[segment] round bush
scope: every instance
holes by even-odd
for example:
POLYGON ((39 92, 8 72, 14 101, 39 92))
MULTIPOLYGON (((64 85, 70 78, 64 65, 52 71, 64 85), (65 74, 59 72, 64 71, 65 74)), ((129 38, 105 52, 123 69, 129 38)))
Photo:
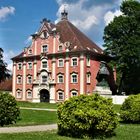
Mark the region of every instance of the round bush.
POLYGON ((122 105, 120 113, 120 116, 123 121, 129 123, 140 123, 140 94, 136 95, 132 95, 127 98, 122 105))
POLYGON ((15 123, 19 116, 20 112, 18 106, 17 108, 17 104, 15 98, 9 94, 8 93, 0 92, 0 125, 2 126, 11 124, 15 123))
POLYGON ((118 117, 116 113, 114 112, 113 107, 112 100, 108 99, 102 97, 97 94, 95 94, 91 96, 83 95, 75 97, 73 97, 63 103, 61 103, 58 107, 57 113, 58 115, 58 134, 67 136, 83 138, 84 137, 103 137, 108 135, 112 135, 114 130, 116 127, 118 123, 118 117))

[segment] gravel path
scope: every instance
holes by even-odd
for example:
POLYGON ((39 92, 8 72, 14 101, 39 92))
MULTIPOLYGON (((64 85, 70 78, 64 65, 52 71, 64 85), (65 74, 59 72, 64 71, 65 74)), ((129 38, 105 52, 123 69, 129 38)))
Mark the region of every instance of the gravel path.
POLYGON ((24 107, 20 107, 20 109, 35 110, 39 110, 50 111, 57 111, 57 109, 52 109, 40 108, 34 108, 24 107))
POLYGON ((56 130, 57 128, 57 124, 51 124, 49 125, 42 125, 30 126, 26 126, 12 127, 1 127, 0 129, 0 133, 15 133, 30 132, 45 131, 52 130, 56 130))

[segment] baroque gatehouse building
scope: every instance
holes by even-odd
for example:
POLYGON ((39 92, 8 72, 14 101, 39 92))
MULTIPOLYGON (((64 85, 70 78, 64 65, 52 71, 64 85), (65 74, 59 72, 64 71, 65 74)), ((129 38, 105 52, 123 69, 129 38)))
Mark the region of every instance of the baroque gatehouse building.
POLYGON ((73 96, 77 96, 81 94, 92 94, 96 86, 97 82, 96 78, 100 68, 101 61, 108 60, 109 58, 103 54, 103 50, 94 43, 85 35, 70 22, 67 17, 68 13, 64 10, 61 14, 61 21, 56 24, 51 23, 49 20, 45 19, 42 20, 41 25, 37 33, 32 34, 32 42, 30 46, 26 48, 18 55, 12 58, 13 62, 13 68, 12 93, 15 98, 20 101, 43 102, 48 102, 53 103, 63 101, 68 99, 73 96))

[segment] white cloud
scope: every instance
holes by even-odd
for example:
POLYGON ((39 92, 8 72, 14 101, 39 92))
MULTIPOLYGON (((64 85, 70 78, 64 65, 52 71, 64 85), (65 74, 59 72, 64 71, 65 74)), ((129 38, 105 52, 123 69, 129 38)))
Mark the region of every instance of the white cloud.
POLYGON ((11 60, 12 57, 16 56, 15 52, 12 50, 7 51, 9 52, 4 51, 3 55, 3 59, 5 63, 6 62, 8 66, 7 67, 11 72, 12 70, 12 64, 13 64, 11 60))
POLYGON ((7 7, 1 7, 0 10, 0 21, 1 21, 5 20, 8 15, 13 15, 15 12, 15 8, 11 6, 7 7))
POLYGON ((105 14, 104 19, 105 24, 108 25, 112 20, 113 22, 114 17, 116 16, 117 17, 123 14, 122 13, 120 10, 116 10, 115 12, 109 11, 105 14))
POLYGON ((32 39, 32 36, 29 36, 25 41, 24 43, 27 45, 31 43, 32 39))
POLYGON ((89 10, 88 8, 88 10, 83 8, 83 7, 85 0, 80 0, 80 1, 76 3, 65 4, 65 2, 63 5, 61 0, 59 0, 59 4, 61 4, 57 13, 57 15, 58 19, 54 22, 58 22, 60 19, 60 15, 61 15, 60 13, 64 10, 64 6, 67 11, 68 9, 68 17, 73 24, 79 28, 84 31, 86 31, 90 30, 91 27, 98 24, 99 20, 98 20, 97 16, 100 12, 101 11, 101 7, 99 6, 93 8, 92 6, 89 10))

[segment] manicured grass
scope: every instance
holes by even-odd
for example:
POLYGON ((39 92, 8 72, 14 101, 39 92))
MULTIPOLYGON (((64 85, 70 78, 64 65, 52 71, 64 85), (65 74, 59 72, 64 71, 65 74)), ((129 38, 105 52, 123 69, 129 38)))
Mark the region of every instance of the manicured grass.
POLYGON ((9 126, 18 126, 33 125, 46 124, 50 124, 57 123, 57 117, 56 112, 52 111, 54 112, 49 111, 31 110, 22 110, 21 108, 20 112, 21 111, 20 117, 21 119, 17 121, 17 123, 9 126))
MULTIPOLYGON (((56 131, 49 131, 47 132, 39 132, 25 133, 9 134, 0 134, 0 139, 3 140, 8 140, 6 139, 11 140, 80 140, 82 139, 71 138, 57 135, 56 131)), ((138 125, 130 124, 121 124, 116 130, 116 136, 114 136, 110 138, 105 138, 105 140, 139 140, 140 136, 140 132, 139 134, 140 128, 140 123, 139 125, 137 124, 138 125)))
POLYGON ((57 108, 57 104, 43 103, 44 102, 40 103, 34 103, 28 102, 18 101, 17 103, 19 107, 23 107, 36 108, 42 108, 55 109, 57 108))

